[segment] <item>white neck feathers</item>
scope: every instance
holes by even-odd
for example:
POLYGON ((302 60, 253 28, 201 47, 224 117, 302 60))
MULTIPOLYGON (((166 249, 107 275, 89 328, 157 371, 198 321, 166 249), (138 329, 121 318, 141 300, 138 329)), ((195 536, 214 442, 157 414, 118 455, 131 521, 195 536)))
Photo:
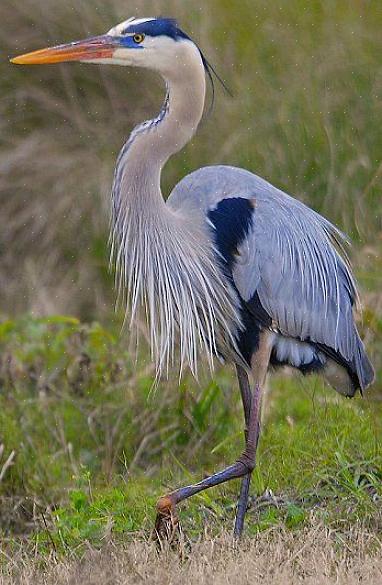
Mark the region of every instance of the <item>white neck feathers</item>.
POLYGON ((174 361, 179 347, 181 369, 187 365, 196 376, 199 353, 206 355, 212 369, 214 356, 218 353, 228 354, 235 345, 234 332, 240 327, 236 295, 220 271, 208 233, 206 223, 174 212, 164 202, 160 187, 161 170, 170 156, 185 146, 195 132, 202 116, 205 96, 205 72, 195 45, 166 75, 167 97, 159 117, 137 127, 120 153, 114 177, 111 242, 118 292, 126 304, 131 326, 139 326, 142 316, 148 322, 152 354, 157 367, 157 376, 165 372, 174 361))

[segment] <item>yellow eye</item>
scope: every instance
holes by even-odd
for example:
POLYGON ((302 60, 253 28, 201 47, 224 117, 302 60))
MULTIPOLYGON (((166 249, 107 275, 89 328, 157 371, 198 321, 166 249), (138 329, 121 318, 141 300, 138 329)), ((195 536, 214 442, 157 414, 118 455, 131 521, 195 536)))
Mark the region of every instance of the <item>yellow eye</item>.
POLYGON ((137 33, 133 35, 133 39, 135 43, 139 44, 142 43, 145 37, 145 35, 143 34, 137 33))

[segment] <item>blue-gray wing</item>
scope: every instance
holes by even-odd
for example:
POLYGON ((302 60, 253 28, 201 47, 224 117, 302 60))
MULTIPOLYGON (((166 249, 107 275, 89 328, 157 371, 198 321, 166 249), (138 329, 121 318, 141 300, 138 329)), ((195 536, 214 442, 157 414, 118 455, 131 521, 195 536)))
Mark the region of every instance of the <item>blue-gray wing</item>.
POLYGON ((219 166, 205 168, 192 174, 183 181, 168 202, 174 208, 190 208, 190 212, 199 211, 211 219, 211 214, 219 210, 226 213, 225 219, 220 212, 220 224, 214 223, 214 229, 222 231, 221 224, 228 228, 227 235, 238 228, 238 212, 243 213, 237 202, 242 199, 250 203, 251 222, 246 221, 246 226, 230 264, 235 285, 244 301, 250 303, 255 294, 272 321, 272 327, 286 337, 315 343, 338 356, 356 371, 361 387, 366 387, 372 378, 372 370, 356 328, 353 316, 353 305, 357 298, 356 285, 347 261, 341 254, 341 243, 344 237, 330 222, 297 200, 287 195, 253 174, 240 169, 219 166))
POLYGON ((254 195, 253 202, 254 210, 252 228, 239 247, 238 259, 233 268, 233 276, 237 287, 245 301, 249 301, 256 291, 263 307, 271 317, 276 328, 285 335, 328 345, 339 351, 346 359, 350 359, 354 351, 352 344, 354 328, 352 306, 356 297, 356 289, 350 270, 335 248, 334 238, 339 236, 332 226, 304 205, 284 198, 257 199, 254 195))

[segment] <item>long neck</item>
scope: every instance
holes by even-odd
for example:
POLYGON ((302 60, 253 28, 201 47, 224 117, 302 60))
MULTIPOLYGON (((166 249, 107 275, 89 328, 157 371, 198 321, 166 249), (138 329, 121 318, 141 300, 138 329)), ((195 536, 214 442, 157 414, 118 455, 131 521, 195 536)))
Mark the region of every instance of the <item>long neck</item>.
POLYGON ((194 134, 202 116, 205 97, 205 74, 200 56, 195 47, 187 61, 174 62, 174 69, 166 75, 167 95, 162 111, 157 118, 143 124, 135 129, 120 154, 116 169, 113 190, 112 235, 112 254, 116 267, 116 277, 119 294, 126 303, 130 319, 130 328, 133 324, 139 329, 142 319, 147 319, 153 358, 157 366, 157 375, 167 370, 179 346, 181 368, 187 364, 195 373, 200 350, 207 355, 211 365, 215 354, 235 344, 233 330, 239 326, 236 298, 218 268, 204 222, 174 212, 164 202, 160 187, 161 170, 169 157, 184 147, 194 134))
POLYGON ((161 111, 158 117, 142 124, 135 129, 122 150, 117 164, 114 187, 116 203, 139 209, 139 213, 150 212, 149 203, 157 206, 162 198, 160 187, 160 180, 162 168, 170 157, 184 147, 195 133, 203 114, 206 86, 204 69, 200 56, 196 53, 192 52, 186 64, 179 65, 165 75, 167 95, 161 111))

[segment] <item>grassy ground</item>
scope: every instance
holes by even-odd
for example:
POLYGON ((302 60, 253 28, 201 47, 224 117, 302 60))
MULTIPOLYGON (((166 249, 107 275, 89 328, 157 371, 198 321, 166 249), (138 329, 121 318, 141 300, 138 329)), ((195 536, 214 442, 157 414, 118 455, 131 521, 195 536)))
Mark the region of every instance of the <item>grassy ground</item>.
MULTIPOLYGON (((154 521, 155 501, 165 490, 192 481, 234 460, 242 448, 242 417, 236 386, 229 369, 221 369, 213 382, 185 379, 179 391, 175 382, 163 383, 153 392, 151 366, 143 362, 132 363, 129 351, 123 341, 98 325, 82 325, 74 319, 56 317, 47 319, 25 319, 3 322, 0 328, 1 369, 0 422, 2 444, 0 470, 2 540, 5 553, 17 550, 21 543, 36 554, 79 555, 89 546, 99 548, 106 542, 129 541, 141 533, 149 535, 154 521)), ((283 376, 274 376, 267 398, 258 466, 253 479, 253 496, 246 529, 247 535, 254 535, 271 527, 286 527, 292 531, 302 529, 314 519, 340 536, 358 526, 376 535, 381 535, 382 459, 380 444, 382 433, 382 404, 378 385, 362 399, 346 400, 324 387, 319 379, 292 377, 287 373, 283 376)), ((184 532, 193 540, 205 531, 212 536, 231 529, 238 488, 237 481, 201 494, 181 507, 181 519, 184 532)))
POLYGON ((238 549, 234 549, 230 535, 223 534, 216 538, 207 537, 186 550, 180 559, 179 554, 166 550, 159 557, 153 545, 141 538, 124 545, 107 544, 102 551, 89 550, 81 560, 70 558, 57 560, 53 554, 45 566, 41 561, 16 555, 9 564, 2 581, 6 585, 16 582, 25 585, 34 584, 55 585, 99 585, 135 585, 139 583, 149 583, 155 585, 248 585, 255 583, 266 585, 283 585, 297 583, 308 585, 355 585, 365 581, 370 585, 380 585, 382 573, 382 563, 380 555, 376 554, 382 543, 373 534, 359 526, 341 535, 317 523, 312 522, 298 533, 275 528, 262 533, 256 540, 245 540, 238 549))

